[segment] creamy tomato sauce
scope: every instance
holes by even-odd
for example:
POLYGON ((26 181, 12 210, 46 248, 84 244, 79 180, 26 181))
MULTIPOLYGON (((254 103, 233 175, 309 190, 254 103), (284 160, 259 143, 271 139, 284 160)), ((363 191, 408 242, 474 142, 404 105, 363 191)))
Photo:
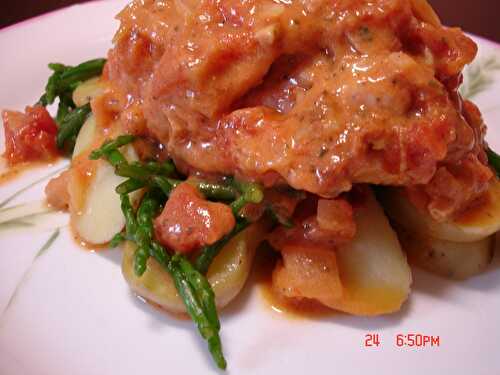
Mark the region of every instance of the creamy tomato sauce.
POLYGON ((186 1, 134 1, 120 13, 121 27, 115 38, 115 46, 110 52, 105 74, 114 87, 124 125, 129 131, 153 135, 165 146, 178 165, 187 171, 232 175, 261 182, 267 186, 285 184, 330 198, 349 190, 354 182, 410 186, 429 184, 439 169, 449 170, 467 160, 480 176, 460 176, 450 172, 460 185, 474 184, 467 194, 458 196, 450 206, 443 203, 441 188, 419 190, 435 218, 448 217, 482 193, 491 177, 484 160, 482 121, 470 121, 471 109, 463 106, 457 91, 464 65, 473 61, 477 46, 458 29, 443 27, 426 2, 414 0, 358 0, 274 2, 270 0, 186 1))

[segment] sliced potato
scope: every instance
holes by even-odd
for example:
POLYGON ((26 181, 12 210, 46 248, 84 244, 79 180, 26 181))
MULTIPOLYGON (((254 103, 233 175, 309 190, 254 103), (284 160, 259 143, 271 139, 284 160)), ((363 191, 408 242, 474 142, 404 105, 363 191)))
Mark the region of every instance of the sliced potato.
POLYGON ((238 235, 227 245, 223 249, 219 255, 215 258, 208 271, 207 276, 217 298, 217 306, 223 307, 236 297, 243 287, 249 275, 255 253, 258 246, 264 239, 267 234, 268 223, 260 222, 253 225, 238 235))
POLYGON ((121 231, 125 224, 125 219, 121 210, 119 195, 114 190, 125 179, 115 175, 113 167, 106 162, 102 161, 98 161, 95 169, 95 174, 85 192, 85 198, 82 210, 73 216, 73 226, 79 236, 86 242, 92 244, 104 244, 110 241, 116 233, 121 231))
POLYGON ((354 211, 357 230, 355 238, 349 243, 336 250, 309 249, 311 254, 299 248, 288 254, 290 249, 282 250, 284 262, 278 264, 273 274, 273 286, 282 296, 300 298, 312 298, 331 308, 356 315, 370 316, 391 313, 399 310, 409 294, 411 282, 411 271, 397 238, 381 208, 371 192, 367 191, 368 195, 363 205, 354 211), (299 256, 294 254, 300 250, 299 256))
MULTIPOLYGON (((68 192, 70 196, 70 209, 72 226, 78 236, 88 244, 97 245, 104 244, 110 241, 116 233, 121 231, 125 224, 125 219, 121 210, 120 196, 114 190, 125 179, 114 174, 114 168, 105 161, 101 160, 95 161, 89 160, 88 154, 103 136, 97 126, 95 116, 91 114, 80 130, 76 141, 72 159, 72 165, 69 172, 68 192)), ((132 161, 139 160, 133 146, 125 146, 120 149, 128 160, 132 161)), ((130 194, 133 205, 141 195, 140 191, 130 194)), ((78 87, 86 85, 93 85, 94 83, 88 81, 78 87)))
MULTIPOLYGON (((101 160, 95 161, 88 159, 88 153, 99 137, 94 117, 92 114, 82 128, 77 138, 69 176, 68 191, 70 198, 70 209, 72 226, 78 236, 88 244, 98 245, 108 243, 117 232, 121 231, 125 224, 125 219, 121 210, 120 196, 114 191, 116 187, 126 179, 115 175, 114 168, 105 161, 101 160)), ((121 150, 130 162, 138 159, 133 147, 125 146, 121 150)), ((142 192, 138 191, 129 195, 134 205, 142 192)))
POLYGON ((355 210, 355 218, 357 226, 357 232, 353 241, 337 250, 337 259, 343 290, 342 298, 336 303, 330 307, 356 315, 375 315, 391 313, 399 310, 409 294, 412 280, 411 271, 407 261, 406 256, 402 250, 396 234, 391 227, 381 207, 375 199, 373 194, 369 194, 368 198, 363 206, 355 210))
MULTIPOLYGON (((221 308, 227 305, 242 289, 248 277, 253 260, 256 248, 266 235, 266 225, 262 223, 256 223, 251 226, 236 236, 224 247, 219 255, 215 258, 208 271, 207 277, 215 293, 217 307, 221 308)), ((139 278, 135 275, 133 267, 133 260, 136 247, 133 243, 129 242, 125 245, 122 266, 122 272, 131 289, 139 295, 173 313, 186 313, 185 307, 175 287, 171 277, 152 257, 148 260, 146 272, 139 278)))
POLYGON ((491 185, 484 203, 470 210, 453 221, 447 222, 438 222, 432 218, 429 214, 422 212, 412 205, 399 189, 391 188, 386 188, 381 191, 380 198, 388 214, 392 220, 398 223, 408 230, 421 236, 456 242, 476 242, 492 235, 500 230, 500 181, 495 181, 491 185))
POLYGON ((410 262, 432 273, 448 278, 460 280, 466 279, 479 274, 483 272, 492 261, 494 248, 494 238, 493 236, 474 242, 460 243, 420 236, 413 235, 406 231, 398 229, 399 237, 408 255, 410 262))
POLYGON ((101 82, 99 76, 88 80, 77 86, 73 93, 73 100, 77 107, 83 106, 88 103, 94 98, 100 95, 104 92, 104 84, 101 82))
POLYGON ((77 157, 90 148, 95 140, 96 136, 96 122, 95 117, 92 113, 85 122, 79 132, 75 144, 72 157, 73 159, 77 157))

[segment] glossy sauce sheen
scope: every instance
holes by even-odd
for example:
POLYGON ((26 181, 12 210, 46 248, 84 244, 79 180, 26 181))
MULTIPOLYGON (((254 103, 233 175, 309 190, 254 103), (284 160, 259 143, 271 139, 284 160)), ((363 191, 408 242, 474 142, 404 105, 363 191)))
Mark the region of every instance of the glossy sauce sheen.
MULTIPOLYGON (((160 1, 146 0, 132 2, 118 17, 122 23, 104 73, 113 88, 114 102, 124 129, 134 133, 152 135, 162 142, 183 171, 229 175, 258 180, 267 186, 285 184, 330 198, 350 189, 353 182, 411 186, 430 182, 438 168, 451 169, 467 159, 480 176, 448 176, 474 186, 450 208, 437 205, 435 215, 450 216, 484 191, 490 178, 482 148, 484 132, 483 120, 470 122, 472 108, 463 105, 457 91, 463 67, 475 57, 477 46, 459 30, 442 27, 429 5, 423 0, 358 0, 274 2, 270 0, 182 1, 160 1)), ((438 189, 423 191, 431 205, 443 192, 438 189)))
POLYGON ((500 189, 497 184, 491 187, 489 191, 476 201, 474 205, 470 207, 465 211, 458 215, 454 222, 465 226, 472 225, 480 227, 491 223, 493 218, 498 217, 495 213, 500 211, 500 189))
MULTIPOLYGON (((70 211, 72 215, 80 215, 84 205, 85 204, 86 194, 92 181, 95 177, 96 162, 89 159, 89 155, 93 148, 90 148, 72 160, 71 174, 69 178, 75 180, 70 182, 70 186, 74 188, 70 190, 70 211)), ((99 147, 102 141, 95 142, 95 148, 99 147)))
POLYGON ((316 319, 335 315, 339 313, 321 304, 318 301, 302 299, 301 300, 282 297, 273 287, 272 278, 272 274, 276 263, 280 257, 278 253, 273 250, 270 246, 264 243, 258 248, 253 267, 252 273, 249 283, 258 287, 262 298, 266 305, 270 306, 272 310, 285 316, 292 319, 316 319))

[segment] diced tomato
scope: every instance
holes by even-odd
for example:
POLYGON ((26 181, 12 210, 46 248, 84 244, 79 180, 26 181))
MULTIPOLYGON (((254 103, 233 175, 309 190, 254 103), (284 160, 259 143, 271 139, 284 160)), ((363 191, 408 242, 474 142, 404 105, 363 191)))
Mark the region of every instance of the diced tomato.
POLYGON ((274 290, 284 297, 301 299, 303 298, 314 299, 326 305, 335 305, 335 302, 342 296, 342 288, 335 251, 330 248, 325 248, 320 246, 314 247, 291 246, 281 249, 282 261, 278 263, 273 273, 272 280, 274 290))
POLYGON ((276 249, 282 249, 290 246, 334 248, 352 240, 356 232, 356 226, 354 221, 353 210, 350 204, 346 201, 341 199, 329 200, 320 199, 316 201, 312 199, 308 199, 300 204, 294 215, 293 220, 296 225, 291 228, 287 228, 280 226, 271 233, 268 237, 269 243, 276 249), (311 208, 317 212, 311 212, 311 208))
POLYGON ((353 210, 351 205, 346 201, 342 199, 335 199, 331 200, 323 199, 318 200, 317 213, 317 221, 321 229, 335 233, 342 237, 349 238, 353 238, 356 231, 356 227, 353 216, 353 210))
POLYGON ((57 125, 45 108, 41 106, 28 107, 24 113, 15 111, 3 111, 2 116, 4 125, 6 150, 4 155, 11 166, 20 163, 28 161, 47 160, 54 158, 60 153, 56 145, 57 125))
POLYGON ((305 194, 301 194, 290 190, 276 189, 272 188, 270 189, 266 189, 264 193, 264 198, 262 202, 258 204, 249 203, 244 206, 241 213, 246 219, 252 222, 258 221, 262 216, 267 208, 271 208, 273 213, 280 222, 290 221, 298 204, 305 199, 305 194))
POLYGON ((216 203, 205 200, 199 191, 193 186, 188 183, 182 183, 174 189, 161 214, 155 221, 154 225, 156 236, 161 243, 171 249, 181 253, 187 253, 198 249, 205 245, 209 245, 214 243, 232 230, 235 225, 235 220, 231 208, 227 205, 220 203, 216 203))

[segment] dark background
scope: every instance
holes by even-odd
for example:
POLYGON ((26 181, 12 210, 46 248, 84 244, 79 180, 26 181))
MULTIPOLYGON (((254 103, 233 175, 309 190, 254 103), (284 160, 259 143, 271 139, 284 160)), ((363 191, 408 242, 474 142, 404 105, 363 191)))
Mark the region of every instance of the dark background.
MULTIPOLYGON (((500 1, 496 0, 430 0, 430 3, 434 6, 444 23, 448 25, 460 26, 465 30, 500 42, 500 1)), ((85 2, 90 0, 0 0, 3 3, 0 8, 0 28, 36 15, 65 6, 80 2, 85 2)))

